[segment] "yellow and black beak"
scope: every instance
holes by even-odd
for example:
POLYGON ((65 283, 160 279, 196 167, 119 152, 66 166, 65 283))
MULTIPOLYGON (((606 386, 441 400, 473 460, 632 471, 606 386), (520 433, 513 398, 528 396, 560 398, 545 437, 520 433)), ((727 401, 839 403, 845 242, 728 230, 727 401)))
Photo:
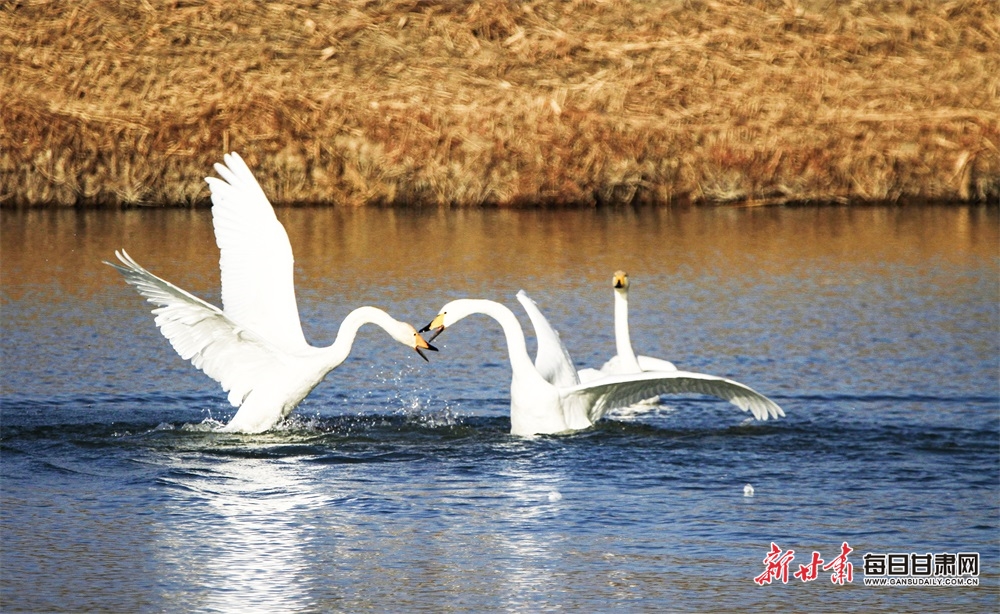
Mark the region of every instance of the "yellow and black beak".
POLYGON ((613 277, 613 288, 618 289, 626 288, 628 285, 628 278, 627 274, 623 271, 616 271, 613 277))
POLYGON ((414 347, 416 351, 425 361, 429 362, 429 360, 422 350, 437 351, 439 350, 429 343, 417 332, 415 335, 415 343, 414 347))
POLYGON ((433 341, 445 329, 444 322, 445 313, 443 312, 435 317, 429 324, 422 328, 419 332, 422 333, 430 331, 434 331, 432 336, 430 337, 429 341, 433 341))

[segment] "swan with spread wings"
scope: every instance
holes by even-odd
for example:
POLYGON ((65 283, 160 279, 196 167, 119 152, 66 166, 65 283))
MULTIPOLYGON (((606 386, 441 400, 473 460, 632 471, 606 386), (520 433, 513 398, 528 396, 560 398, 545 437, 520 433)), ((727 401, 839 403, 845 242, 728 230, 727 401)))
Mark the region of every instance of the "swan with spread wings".
POLYGON ((483 299, 458 299, 445 304, 437 315, 421 332, 433 331, 432 341, 446 329, 468 316, 479 314, 492 318, 500 324, 506 339, 512 372, 511 389, 511 434, 523 436, 564 433, 589 428, 611 409, 626 407, 651 396, 674 393, 698 393, 721 397, 761 420, 785 415, 780 407, 762 395, 741 384, 713 376, 677 370, 607 375, 582 384, 568 352, 558 335, 527 295, 521 290, 517 298, 527 309, 538 338, 538 352, 534 364, 528 353, 524 333, 516 316, 503 304, 483 299))
POLYGON ((213 223, 220 256, 223 309, 216 307, 144 269, 125 250, 115 251, 119 263, 108 263, 123 274, 126 281, 154 306, 155 323, 180 356, 221 384, 231 404, 239 409, 222 431, 256 433, 269 430, 285 417, 334 369, 348 357, 359 328, 370 323, 379 326, 395 340, 414 349, 426 360, 422 350, 435 350, 411 325, 397 320, 381 309, 364 305, 350 312, 342 322, 333 345, 316 348, 305 341, 294 292, 292 249, 286 231, 274 213, 274 209, 243 159, 235 152, 224 156, 224 163, 214 165, 221 178, 206 178, 211 191, 213 223))

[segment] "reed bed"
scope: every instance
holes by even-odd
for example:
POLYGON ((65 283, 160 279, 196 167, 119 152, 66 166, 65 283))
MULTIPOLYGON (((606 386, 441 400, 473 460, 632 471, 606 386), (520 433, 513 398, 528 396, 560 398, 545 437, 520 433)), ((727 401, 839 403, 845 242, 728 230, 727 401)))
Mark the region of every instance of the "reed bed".
POLYGON ((275 204, 491 206, 553 206, 710 203, 996 201, 1000 195, 1000 14, 994 0, 847 2, 819 1, 515 1, 393 0, 378 2, 308 0, 262 3, 239 0, 145 0, 133 2, 23 0, 0 7, 0 168, 0 205, 70 205, 201 204, 208 199, 203 178, 225 150, 242 152, 275 204))

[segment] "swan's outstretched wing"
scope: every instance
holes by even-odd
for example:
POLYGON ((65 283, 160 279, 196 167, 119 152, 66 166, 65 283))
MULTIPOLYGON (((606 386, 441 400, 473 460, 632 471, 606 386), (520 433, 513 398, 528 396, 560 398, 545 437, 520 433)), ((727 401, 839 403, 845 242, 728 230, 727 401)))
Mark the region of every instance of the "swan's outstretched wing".
POLYGON ((223 310, 233 319, 252 329, 276 346, 287 351, 293 351, 306 345, 300 322, 294 290, 292 250, 286 231, 275 215, 274 210, 252 173, 240 156, 235 152, 224 156, 225 165, 216 163, 214 168, 222 178, 206 177, 211 191, 213 220, 217 242, 221 252, 220 262, 223 310))
POLYGON ((515 296, 527 313, 534 329, 537 341, 537 353, 535 363, 535 367, 545 380, 556 386, 573 386, 579 384, 580 380, 568 351, 557 332, 550 324, 538 308, 536 303, 521 289, 515 296))
POLYGON ((751 411, 756 419, 763 420, 785 416, 783 410, 771 400, 743 384, 716 376, 684 371, 654 371, 621 375, 611 375, 563 390, 563 395, 568 398, 578 397, 590 407, 589 418, 594 423, 609 410, 629 406, 645 399, 662 394, 677 394, 692 393, 713 396, 727 400, 744 411, 751 411))
POLYGON ((156 317, 155 323, 180 356, 193 364, 222 385, 222 389, 229 392, 229 401, 235 406, 240 406, 254 386, 273 366, 274 350, 268 342, 249 330, 243 329, 219 309, 153 274, 134 261, 123 249, 115 254, 125 266, 107 263, 123 274, 127 282, 156 307, 152 312, 156 317))

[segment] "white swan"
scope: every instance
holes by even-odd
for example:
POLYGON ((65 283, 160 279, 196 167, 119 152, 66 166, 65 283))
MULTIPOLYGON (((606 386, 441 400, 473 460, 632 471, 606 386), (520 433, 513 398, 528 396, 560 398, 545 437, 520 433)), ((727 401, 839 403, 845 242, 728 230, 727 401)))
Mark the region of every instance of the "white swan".
MULTIPOLYGON (((517 293, 517 298, 527 313, 536 333, 537 343, 536 369, 552 384, 570 386, 580 383, 587 384, 600 381, 611 375, 629 375, 629 372, 613 371, 606 372, 593 369, 583 369, 576 371, 569 353, 558 334, 538 308, 536 303, 522 290, 517 293)), ((644 369, 630 373, 658 373, 667 378, 673 373, 680 375, 671 390, 638 400, 627 405, 642 409, 659 403, 659 394, 671 394, 696 393, 725 399, 745 410, 745 406, 733 399, 745 398, 745 403, 752 399, 758 408, 765 410, 762 416, 752 407, 755 418, 762 419, 781 417, 785 415, 782 409, 767 397, 744 385, 735 381, 710 375, 678 370, 672 363, 653 358, 648 362, 638 361, 642 364, 666 364, 663 370, 644 369)), ((634 358, 630 346, 619 347, 634 358)))
MULTIPOLYGON (((506 338, 512 371, 511 392, 511 433, 520 436, 563 433, 590 427, 610 409, 628 406, 638 401, 655 395, 682 392, 693 392, 722 397, 761 420, 782 415, 781 409, 767 398, 740 384, 712 376, 675 370, 667 372, 648 372, 607 376, 581 385, 565 349, 554 330, 545 321, 540 334, 555 340, 558 349, 548 344, 548 357, 539 356, 540 367, 533 364, 528 354, 524 334, 516 317, 507 307, 494 301, 478 299, 459 299, 447 303, 436 317, 421 332, 434 330, 431 341, 446 329, 467 316, 481 314, 491 317, 501 325, 506 338), (569 368, 561 364, 564 360, 569 362, 569 368)), ((537 317, 545 318, 535 309, 537 317)))
POLYGON ((628 299, 629 281, 627 273, 619 270, 614 273, 612 283, 614 291, 614 324, 616 347, 616 355, 610 359, 599 369, 586 368, 580 370, 579 375, 582 381, 588 381, 613 373, 634 373, 644 371, 654 371, 673 370, 677 367, 671 362, 654 357, 644 356, 636 356, 631 345, 628 317, 628 299))
POLYGON ((398 321, 375 307, 360 307, 345 316, 333 345, 319 349, 308 344, 303 335, 294 292, 292 251, 288 236, 255 178, 238 153, 224 155, 225 165, 214 165, 222 179, 207 177, 213 203, 212 214, 220 256, 223 310, 148 272, 123 250, 115 253, 122 265, 109 263, 154 306, 155 323, 180 356, 220 383, 232 405, 240 408, 222 431, 253 433, 266 431, 289 414, 327 374, 347 359, 358 329, 367 322, 378 325, 401 343, 415 349, 423 357, 422 349, 435 350, 408 324, 398 321))

